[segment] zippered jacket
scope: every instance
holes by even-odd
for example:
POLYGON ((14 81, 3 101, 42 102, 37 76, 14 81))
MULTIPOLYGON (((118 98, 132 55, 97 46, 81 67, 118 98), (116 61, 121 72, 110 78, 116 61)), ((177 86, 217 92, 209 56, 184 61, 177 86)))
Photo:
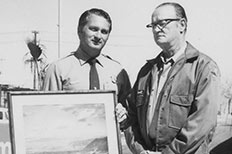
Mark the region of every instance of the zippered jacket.
POLYGON ((174 63, 168 74, 167 79, 158 97, 156 106, 151 126, 152 128, 152 135, 157 137, 152 138, 148 135, 146 122, 149 97, 151 92, 151 70, 154 65, 158 65, 160 61, 160 54, 155 59, 149 60, 147 62, 141 69, 138 75, 130 96, 128 116, 127 122, 123 124, 125 129, 131 126, 128 130, 125 131, 126 139, 130 149, 135 153, 139 153, 144 150, 160 151, 164 154, 205 154, 209 153, 208 148, 208 144, 212 137, 212 133, 215 129, 217 116, 217 105, 220 100, 220 73, 217 64, 210 58, 196 49, 188 42, 184 53, 179 60, 174 63))

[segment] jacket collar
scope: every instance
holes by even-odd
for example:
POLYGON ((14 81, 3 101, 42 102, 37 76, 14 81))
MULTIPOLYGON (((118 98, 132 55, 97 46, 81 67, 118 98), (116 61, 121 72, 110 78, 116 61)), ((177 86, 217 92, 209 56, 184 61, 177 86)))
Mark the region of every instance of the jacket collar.
POLYGON ((187 46, 185 50, 185 54, 186 62, 190 61, 194 61, 199 55, 199 51, 195 48, 188 42, 187 41, 187 46))
MULTIPOLYGON (((190 61, 190 62, 196 59, 199 55, 199 51, 194 48, 189 42, 187 42, 187 46, 185 50, 185 56, 184 54, 185 60, 186 62, 190 61)), ((159 64, 162 60, 161 57, 163 53, 163 50, 162 53, 161 51, 157 57, 153 59, 147 60, 147 63, 152 66, 155 64, 159 64)))

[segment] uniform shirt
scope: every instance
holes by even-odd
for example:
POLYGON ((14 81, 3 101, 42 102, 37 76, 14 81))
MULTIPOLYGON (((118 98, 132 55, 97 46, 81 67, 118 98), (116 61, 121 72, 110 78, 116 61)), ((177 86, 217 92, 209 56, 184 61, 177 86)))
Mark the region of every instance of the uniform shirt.
MULTIPOLYGON (((46 72, 42 90, 49 91, 65 90, 66 91, 85 90, 89 90, 89 76, 90 66, 87 62, 80 59, 75 56, 75 51, 68 56, 61 59, 51 64, 50 65, 46 72)), ((98 72, 100 83, 100 90, 115 90, 119 97, 119 101, 125 97, 129 91, 131 87, 128 75, 127 73, 118 62, 112 59, 108 56, 102 54, 97 57, 98 63, 96 63, 96 67, 98 72)))

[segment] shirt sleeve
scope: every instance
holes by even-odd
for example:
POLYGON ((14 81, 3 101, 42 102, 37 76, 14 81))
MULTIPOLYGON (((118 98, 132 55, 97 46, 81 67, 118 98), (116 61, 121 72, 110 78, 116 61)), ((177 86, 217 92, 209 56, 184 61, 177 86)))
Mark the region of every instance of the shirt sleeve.
POLYGON ((200 75, 199 80, 197 83, 194 102, 192 104, 192 110, 188 117, 188 118, 184 126, 168 147, 162 151, 163 154, 181 153, 186 154, 195 153, 201 145, 210 140, 209 136, 216 126, 217 116, 217 105, 220 100, 220 73, 218 68, 214 62, 210 62, 203 70, 200 75))
POLYGON ((62 83, 59 71, 57 68, 58 67, 54 64, 51 64, 48 68, 46 72, 42 88, 42 90, 47 91, 53 91, 62 90, 62 83))

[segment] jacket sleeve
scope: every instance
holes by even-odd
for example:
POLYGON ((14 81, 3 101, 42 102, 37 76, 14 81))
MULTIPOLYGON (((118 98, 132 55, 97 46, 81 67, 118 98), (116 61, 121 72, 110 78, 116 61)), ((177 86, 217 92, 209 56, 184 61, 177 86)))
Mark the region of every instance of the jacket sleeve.
POLYGON ((138 123, 137 114, 137 109, 135 103, 136 97, 135 93, 137 85, 137 82, 136 82, 130 94, 129 96, 128 94, 128 102, 129 106, 128 111, 128 117, 126 122, 125 120, 124 127, 124 133, 126 141, 127 144, 129 148, 133 154, 139 154, 143 151, 145 150, 143 146, 145 145, 145 144, 141 136, 140 129, 140 127, 138 123))
POLYGON ((136 130, 131 130, 135 128, 129 127, 125 130, 124 129, 124 133, 126 141, 126 142, 130 150, 133 154, 139 154, 143 151, 145 150, 142 145, 138 140, 137 137, 135 140, 135 133, 139 133, 134 131, 136 130))
POLYGON ((220 100, 220 86, 219 88, 220 80, 220 73, 218 68, 216 64, 211 61, 206 65, 198 75, 195 94, 195 97, 192 103, 190 113, 186 122, 184 126, 179 133, 171 143, 171 144, 164 149, 162 153, 165 154, 188 154, 196 152, 199 148, 202 145, 209 140, 208 138, 211 133, 216 126, 217 116, 217 105, 220 100))
POLYGON ((131 85, 128 74, 127 73, 125 69, 122 69, 118 75, 117 78, 118 95, 118 102, 119 102, 126 108, 128 108, 127 100, 126 100, 129 93, 131 89, 131 85))
POLYGON ((55 64, 51 64, 48 68, 46 72, 45 77, 43 83, 42 90, 47 91, 53 91, 62 90, 62 82, 60 78, 59 72, 55 64))
MULTIPOLYGON (((119 74, 117 78, 118 94, 118 102, 120 102, 128 111, 132 107, 129 102, 131 102, 129 97, 131 92, 131 85, 128 74, 127 74, 126 70, 122 69, 122 70, 119 74)), ((143 151, 143 147, 136 141, 134 139, 134 132, 132 131, 132 127, 130 127, 131 123, 130 122, 128 122, 132 120, 127 120, 122 123, 120 123, 120 129, 123 130, 124 130, 124 134, 127 145, 133 154, 140 154, 141 151, 143 151)), ((134 117, 133 115, 132 119, 134 117)))

